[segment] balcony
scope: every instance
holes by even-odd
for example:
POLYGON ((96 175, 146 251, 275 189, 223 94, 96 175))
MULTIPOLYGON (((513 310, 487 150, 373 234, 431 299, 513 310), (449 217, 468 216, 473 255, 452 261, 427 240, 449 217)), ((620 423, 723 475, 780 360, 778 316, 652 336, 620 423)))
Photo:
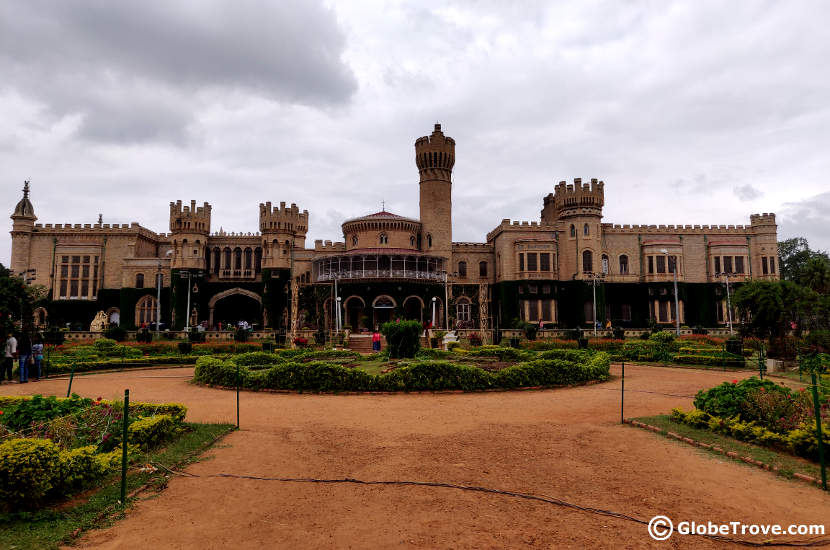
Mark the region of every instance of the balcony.
POLYGON ((446 276, 443 270, 444 262, 442 258, 427 256, 418 253, 400 254, 367 253, 362 255, 359 251, 355 253, 320 258, 313 261, 312 282, 325 282, 353 280, 404 280, 430 282, 443 282, 446 276))
MULTIPOLYGON (((258 274, 252 269, 220 269, 218 275, 218 279, 254 279, 258 274)), ((213 275, 217 275, 215 272, 213 275)))
POLYGON ((556 276, 555 272, 551 271, 523 271, 517 273, 517 280, 550 280, 555 278, 556 276))

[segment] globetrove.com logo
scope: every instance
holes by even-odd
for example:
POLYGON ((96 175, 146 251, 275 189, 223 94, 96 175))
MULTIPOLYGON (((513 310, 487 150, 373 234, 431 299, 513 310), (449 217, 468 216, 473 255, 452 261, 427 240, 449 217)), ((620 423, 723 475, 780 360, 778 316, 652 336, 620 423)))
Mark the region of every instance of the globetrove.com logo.
POLYGON ((660 541, 667 540, 675 532, 679 535, 708 535, 712 536, 757 535, 767 536, 796 535, 825 535, 825 525, 805 524, 793 524, 789 525, 771 524, 747 524, 736 521, 723 523, 688 521, 682 521, 677 523, 676 529, 671 519, 663 515, 659 515, 652 518, 648 524, 648 532, 652 539, 660 541))

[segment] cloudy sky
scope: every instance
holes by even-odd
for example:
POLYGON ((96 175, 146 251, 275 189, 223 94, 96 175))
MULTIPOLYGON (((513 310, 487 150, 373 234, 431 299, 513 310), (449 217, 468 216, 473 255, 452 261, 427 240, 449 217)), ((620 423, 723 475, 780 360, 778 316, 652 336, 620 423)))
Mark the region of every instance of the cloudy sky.
MULTIPOLYGON (((209 201, 213 206, 212 230, 257 231, 258 202, 294 202, 311 212, 309 239, 341 239, 342 220, 381 209, 418 217, 418 179, 412 144, 438 121, 457 142, 453 212, 455 241, 480 241, 502 218, 538 220, 543 198, 559 180, 596 177, 606 181, 605 222, 744 224, 752 212, 777 212, 780 237, 806 236, 814 248, 830 249, 830 130, 830 73, 827 69, 829 2, 751 2, 629 2, 322 2, 311 0, 70 1, 8 0, 0 3, 0 197, 10 215, 26 178, 32 181, 31 199, 41 223, 94 223, 101 212, 106 223, 138 222, 154 231, 167 232, 169 201, 209 201)), ((9 264, 10 237, 0 233, 0 263, 9 264)))

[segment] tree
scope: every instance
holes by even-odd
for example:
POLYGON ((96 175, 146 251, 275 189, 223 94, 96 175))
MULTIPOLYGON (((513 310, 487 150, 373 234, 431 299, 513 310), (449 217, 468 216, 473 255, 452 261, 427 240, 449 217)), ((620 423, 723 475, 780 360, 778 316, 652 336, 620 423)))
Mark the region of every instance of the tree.
POLYGON ((825 264, 830 264, 830 258, 826 252, 822 251, 814 251, 810 249, 807 239, 800 237, 796 237, 779 242, 778 247, 780 262, 780 273, 781 279, 791 281, 802 282, 804 278, 807 266, 812 259, 817 258, 824 260, 825 264))
POLYGON ((819 255, 815 255, 807 261, 802 270, 801 275, 800 282, 805 286, 820 294, 827 294, 830 289, 830 264, 825 257, 819 255))
POLYGON ((31 319, 33 310, 33 297, 28 290, 22 279, 18 277, 14 277, 9 270, 0 263, 0 329, 5 333, 11 332, 20 321, 21 315, 25 319, 31 319))

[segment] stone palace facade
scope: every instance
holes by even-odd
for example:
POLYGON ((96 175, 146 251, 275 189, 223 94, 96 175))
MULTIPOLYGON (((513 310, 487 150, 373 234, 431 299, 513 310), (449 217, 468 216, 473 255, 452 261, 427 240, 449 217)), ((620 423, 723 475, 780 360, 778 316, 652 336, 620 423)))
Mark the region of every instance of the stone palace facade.
POLYGON ((777 228, 774 214, 752 214, 749 225, 620 225, 602 222, 606 185, 599 180, 561 182, 544 198, 539 221, 501 221, 479 244, 452 241, 452 172, 455 161, 455 142, 436 125, 432 133, 415 141, 415 159, 420 179, 420 216, 417 220, 382 211, 342 222, 342 240, 306 243, 310 213, 292 204, 259 204, 259 233, 211 232, 211 204, 170 202, 169 233, 158 233, 136 224, 38 224, 27 183, 12 216, 12 272, 48 288, 51 303, 35 313, 37 325, 73 325, 85 331, 98 310, 127 328, 153 323, 160 308, 162 323, 173 328, 203 323, 207 328, 244 319, 258 327, 288 332, 303 328, 334 328, 338 306, 343 324, 353 330, 368 329, 392 318, 410 318, 443 326, 480 329, 509 328, 519 320, 548 323, 560 327, 592 326, 595 321, 628 327, 674 323, 678 314, 682 325, 716 326, 726 321, 726 282, 778 278, 777 228), (677 275, 679 312, 675 307, 673 281, 677 275))

